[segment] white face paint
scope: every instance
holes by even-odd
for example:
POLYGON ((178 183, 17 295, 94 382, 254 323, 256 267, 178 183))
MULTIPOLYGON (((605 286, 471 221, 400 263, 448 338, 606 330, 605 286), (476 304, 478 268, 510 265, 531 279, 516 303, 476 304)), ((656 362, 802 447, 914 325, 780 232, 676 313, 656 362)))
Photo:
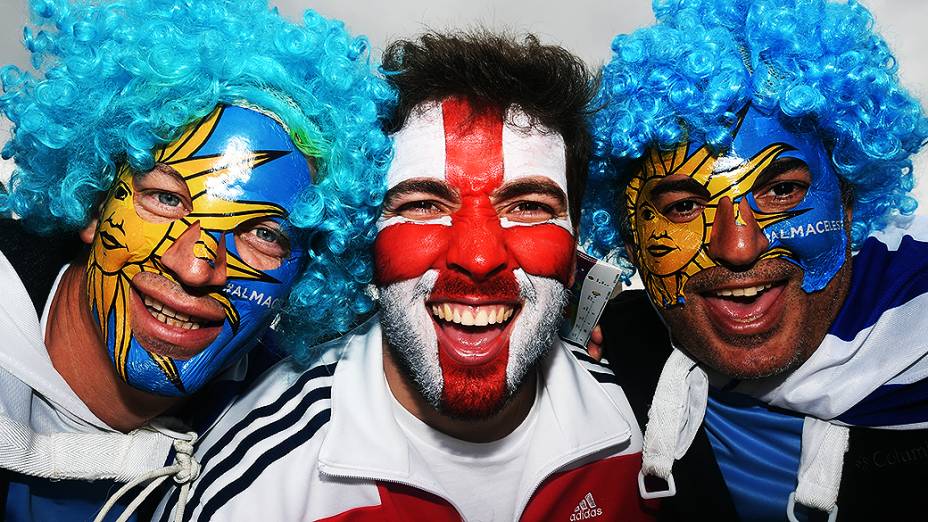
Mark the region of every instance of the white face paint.
MULTIPOLYGON (((417 178, 431 178, 444 179, 445 165, 445 134, 441 104, 437 102, 429 102, 419 106, 412 110, 403 128, 393 135, 394 145, 394 156, 387 174, 387 190, 395 187, 401 182, 417 178)), ((385 217, 381 216, 377 224, 378 232, 389 226, 400 223, 414 223, 451 225, 450 215, 431 220, 411 220, 401 216, 385 217)))
POLYGON ((480 418, 497 413, 515 393, 553 342, 561 316, 576 243, 568 214, 565 143, 558 133, 531 123, 519 108, 502 111, 473 106, 467 99, 451 98, 414 109, 402 130, 394 135, 395 159, 388 176, 388 190, 375 247, 378 284, 381 290, 382 322, 385 338, 399 364, 405 369, 420 392, 436 409, 461 418, 480 418))
MULTIPOLYGON (((530 118, 520 108, 513 106, 507 111, 506 122, 503 127, 502 136, 504 171, 503 183, 529 177, 548 177, 557 184, 565 194, 569 194, 567 189, 566 168, 566 150, 565 143, 561 134, 541 125, 533 124, 530 118)), ((573 228, 569 214, 563 218, 553 219, 547 222, 557 224, 573 235, 573 228)), ((501 225, 505 228, 527 225, 502 218, 501 225)))
POLYGON ((561 320, 563 310, 567 303, 568 291, 566 287, 555 279, 529 275, 520 269, 514 272, 525 304, 513 327, 509 348, 510 352, 507 368, 507 388, 510 394, 515 393, 529 371, 533 369, 554 343, 561 320))
POLYGON ((437 338, 431 317, 424 303, 424 299, 430 294, 439 274, 436 270, 430 270, 418 279, 411 279, 392 284, 380 289, 381 322, 384 335, 397 354, 398 362, 413 379, 417 389, 430 404, 437 409, 440 404, 443 381, 438 357, 437 338))
MULTIPOLYGON (((504 169, 503 183, 529 177, 545 177, 555 182, 564 193, 568 195, 566 173, 566 147, 563 138, 559 133, 533 122, 518 106, 508 108, 502 131, 502 153, 504 169)), ((442 105, 437 102, 427 102, 412 110, 403 128, 394 134, 394 157, 387 175, 387 186, 388 190, 407 180, 418 178, 429 178, 445 180, 446 155, 445 150, 445 132, 442 105)), ((381 218, 377 225, 379 231, 388 226, 399 223, 411 222, 452 226, 448 216, 432 220, 413 221, 399 216, 389 218, 381 218)), ((547 222, 556 224, 573 234, 572 223, 569 214, 563 218, 553 219, 547 222)), ((501 218, 502 228, 530 225, 501 218)))

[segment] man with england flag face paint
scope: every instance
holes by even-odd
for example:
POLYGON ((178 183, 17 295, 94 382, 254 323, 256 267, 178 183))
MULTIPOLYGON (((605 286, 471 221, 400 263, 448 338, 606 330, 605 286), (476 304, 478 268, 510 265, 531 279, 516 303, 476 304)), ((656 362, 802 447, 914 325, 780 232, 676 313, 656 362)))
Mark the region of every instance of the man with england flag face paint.
MULTIPOLYGON (((381 313, 346 337, 316 348, 304 369, 281 365, 265 375, 218 426, 201 450, 212 456, 191 491, 191 518, 407 521, 412 520, 648 520, 635 486, 640 463, 641 434, 623 393, 605 367, 556 338, 574 268, 577 214, 588 158, 587 108, 596 85, 581 61, 560 47, 542 45, 531 35, 522 41, 485 33, 444 35, 432 34, 390 45, 384 55, 385 78, 397 89, 398 103, 386 126, 394 140, 394 156, 385 180, 386 192, 373 250, 381 313), (258 410, 290 422, 253 423, 248 420, 258 410), (234 449, 222 444, 234 440, 255 440, 234 449)), ((171 498, 163 504, 163 521, 172 513, 171 498)))
POLYGON ((656 25, 615 38, 600 94, 604 110, 595 115, 589 197, 584 207, 584 237, 601 255, 610 249, 641 275, 644 291, 624 291, 603 314, 606 355, 612 359, 641 422, 647 422, 639 491, 644 498, 662 498, 661 516, 671 520, 857 520, 925 518, 925 463, 917 452, 928 436, 926 337, 928 322, 928 222, 914 214, 912 158, 928 140, 928 122, 920 104, 900 85, 895 61, 867 9, 857 2, 782 0, 655 2, 656 25))
POLYGON ((0 340, 0 520, 146 520, 155 504, 142 502, 166 480, 186 493, 199 468, 196 445, 254 378, 292 349, 345 333, 374 307, 366 290, 373 273, 371 249, 391 146, 377 112, 395 96, 370 65, 365 38, 348 35, 342 23, 306 10, 300 23, 289 22, 264 2, 129 0, 117 3, 30 1, 33 26, 24 30, 35 70, 2 67, 0 107, 13 126, 2 155, 15 163, 10 181, 0 188, 0 340))
POLYGON ((413 378, 424 398, 439 412, 464 419, 493 417, 519 392, 523 401, 534 392, 534 365, 549 349, 560 321, 574 262, 574 231, 569 215, 564 140, 557 132, 535 126, 520 108, 481 107, 463 97, 450 97, 438 102, 426 102, 414 108, 404 127, 395 134, 395 158, 388 175, 387 194, 375 244, 375 259, 385 335, 391 349, 389 361, 397 363, 413 378))

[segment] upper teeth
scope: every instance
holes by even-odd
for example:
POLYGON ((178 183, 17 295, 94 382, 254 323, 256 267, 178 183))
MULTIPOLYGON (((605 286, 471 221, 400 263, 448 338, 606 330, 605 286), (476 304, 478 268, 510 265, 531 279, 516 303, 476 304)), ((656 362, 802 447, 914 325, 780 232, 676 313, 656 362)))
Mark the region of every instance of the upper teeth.
POLYGON ((186 329, 199 329, 201 324, 196 320, 185 314, 174 310, 162 303, 145 295, 144 302, 150 313, 161 322, 169 325, 186 329))
POLYGON ((513 315, 515 309, 511 306, 505 305, 469 306, 451 303, 443 303, 431 305, 432 313, 438 318, 467 326, 484 326, 491 324, 503 323, 513 315))
POLYGON ((741 288, 736 288, 719 290, 715 292, 715 295, 724 297, 725 296, 742 296, 749 297, 757 295, 759 293, 772 287, 772 284, 767 284, 763 285, 741 288))

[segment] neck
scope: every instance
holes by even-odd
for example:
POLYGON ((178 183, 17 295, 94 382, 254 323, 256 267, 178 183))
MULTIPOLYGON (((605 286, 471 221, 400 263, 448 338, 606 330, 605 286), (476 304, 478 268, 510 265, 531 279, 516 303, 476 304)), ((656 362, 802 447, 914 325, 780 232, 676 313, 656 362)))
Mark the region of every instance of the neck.
POLYGON ((472 419, 453 418, 443 414, 427 402, 395 360, 391 349, 384 340, 383 358, 385 376, 390 390, 398 402, 413 415, 431 427, 445 434, 468 442, 485 443, 501 439, 515 430, 528 415, 534 403, 537 377, 536 372, 531 372, 514 395, 499 412, 488 418, 472 419))
POLYGON ((81 264, 72 264, 66 271, 51 303, 45 338, 47 349, 53 365, 75 393, 97 417, 111 427, 126 432, 141 427, 179 402, 181 398, 163 397, 138 390, 130 386, 118 377, 111 362, 99 327, 94 320, 87 302, 85 271, 81 264))

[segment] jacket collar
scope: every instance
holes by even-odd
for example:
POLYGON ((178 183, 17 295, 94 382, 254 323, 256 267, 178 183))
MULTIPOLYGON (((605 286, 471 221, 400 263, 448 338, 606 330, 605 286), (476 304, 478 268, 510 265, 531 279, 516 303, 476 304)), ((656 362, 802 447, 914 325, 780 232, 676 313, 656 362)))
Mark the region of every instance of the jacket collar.
MULTIPOLYGON (((370 322, 349 341, 335 371, 332 393, 332 412, 330 426, 319 455, 320 470, 329 475, 387 481, 416 486, 438 494, 427 465, 411 447, 393 415, 390 392, 384 376, 381 327, 375 319, 370 322)), ((570 463, 628 441, 632 430, 620 410, 603 388, 579 363, 564 344, 558 341, 539 366, 538 422, 531 441, 522 491, 529 494, 549 474, 570 463)))

